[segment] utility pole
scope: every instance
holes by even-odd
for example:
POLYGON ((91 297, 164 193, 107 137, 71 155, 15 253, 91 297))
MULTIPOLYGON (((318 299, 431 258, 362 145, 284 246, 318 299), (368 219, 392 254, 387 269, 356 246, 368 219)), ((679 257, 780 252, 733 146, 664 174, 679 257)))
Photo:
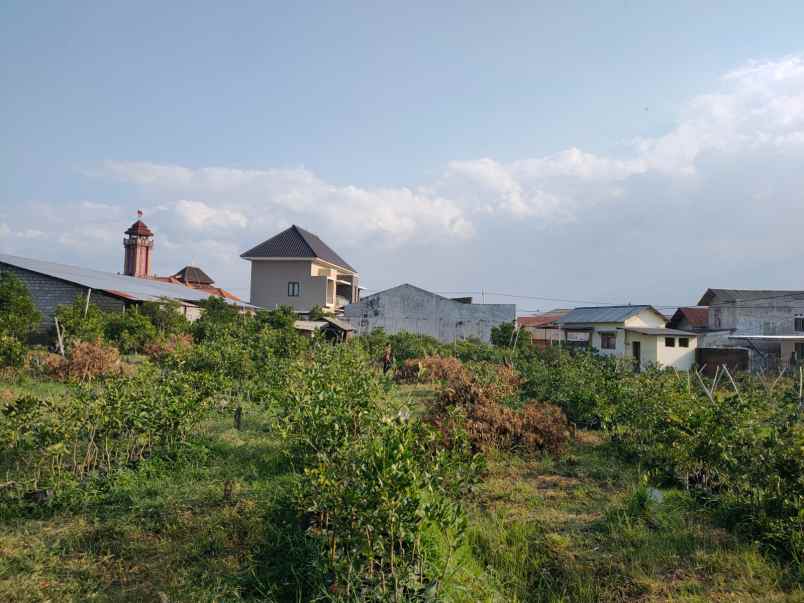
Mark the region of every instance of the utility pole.
POLYGON ((485 296, 485 290, 483 287, 481 290, 482 302, 482 304, 484 304, 486 303, 485 296))

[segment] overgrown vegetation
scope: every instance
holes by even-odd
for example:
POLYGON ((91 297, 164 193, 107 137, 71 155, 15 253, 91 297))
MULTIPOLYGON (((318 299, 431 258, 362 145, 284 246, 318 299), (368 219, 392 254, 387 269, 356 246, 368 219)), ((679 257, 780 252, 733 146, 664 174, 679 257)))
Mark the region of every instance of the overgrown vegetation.
POLYGON ((0 596, 5 600, 237 600, 444 601, 753 600, 801 600, 804 475, 804 444, 798 382, 782 378, 773 383, 746 375, 715 379, 657 370, 634 374, 629 366, 590 354, 536 349, 500 328, 496 346, 470 340, 447 345, 421 335, 376 333, 338 345, 299 336, 293 328, 294 314, 287 307, 246 317, 219 298, 206 302, 203 318, 190 325, 174 305, 155 303, 112 316, 80 298, 58 312, 66 344, 65 355, 27 347, 11 333, 0 336, 5 385, 0 390, 0 596), (384 375, 378 364, 389 344, 396 360, 395 372, 384 375), (733 529, 730 535, 714 528, 713 521, 733 529))

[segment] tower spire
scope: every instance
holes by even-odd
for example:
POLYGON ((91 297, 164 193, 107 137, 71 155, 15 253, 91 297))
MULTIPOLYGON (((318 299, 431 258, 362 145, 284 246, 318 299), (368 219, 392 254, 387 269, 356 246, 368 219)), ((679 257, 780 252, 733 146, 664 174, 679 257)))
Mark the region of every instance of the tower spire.
POLYGON ((153 245, 153 233, 141 219, 143 215, 142 210, 137 210, 138 219, 124 232, 127 236, 124 240, 124 275, 146 278, 151 277, 151 256, 153 245))

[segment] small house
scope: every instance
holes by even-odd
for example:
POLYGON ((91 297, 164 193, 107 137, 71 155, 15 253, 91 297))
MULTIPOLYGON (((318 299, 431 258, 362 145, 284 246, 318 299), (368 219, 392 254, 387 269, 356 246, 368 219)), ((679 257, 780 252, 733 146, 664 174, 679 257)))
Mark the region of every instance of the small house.
POLYGON ((638 369, 650 366, 671 367, 681 370, 687 370, 695 364, 695 350, 697 346, 697 333, 667 328, 666 317, 651 305, 628 305, 626 306, 584 307, 575 309, 557 320, 562 332, 562 344, 589 347, 597 350, 600 354, 633 359, 638 369))

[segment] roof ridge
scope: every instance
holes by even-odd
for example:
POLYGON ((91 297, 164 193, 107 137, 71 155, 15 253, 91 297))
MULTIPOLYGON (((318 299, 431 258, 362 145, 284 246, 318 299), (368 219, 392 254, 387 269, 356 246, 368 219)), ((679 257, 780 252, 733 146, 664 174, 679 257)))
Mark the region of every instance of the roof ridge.
POLYGON ((301 238, 303 242, 307 247, 312 255, 317 258, 319 257, 314 248, 307 239, 306 234, 313 234, 299 226, 295 224, 292 224, 291 227, 297 234, 301 238))

